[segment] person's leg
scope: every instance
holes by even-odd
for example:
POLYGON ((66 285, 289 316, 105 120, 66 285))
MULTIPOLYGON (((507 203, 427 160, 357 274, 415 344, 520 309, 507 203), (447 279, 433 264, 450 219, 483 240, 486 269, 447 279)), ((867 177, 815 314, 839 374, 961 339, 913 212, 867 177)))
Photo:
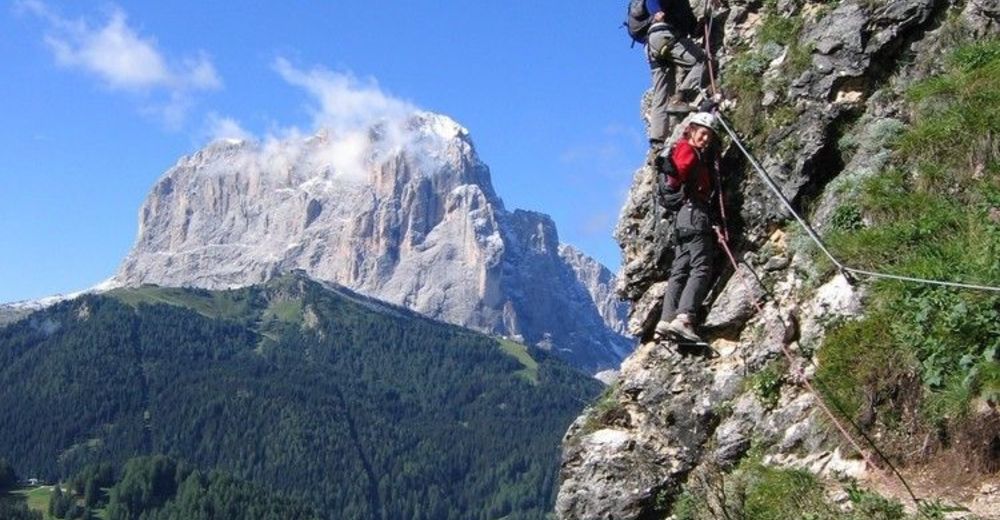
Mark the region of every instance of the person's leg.
POLYGON ((677 314, 688 314, 692 322, 696 321, 697 314, 711 286, 712 270, 715 253, 715 246, 714 237, 709 234, 698 234, 689 241, 690 267, 690 273, 678 301, 677 314))
POLYGON ((686 241, 680 241, 674 248, 674 258, 671 266, 670 275, 664 296, 660 320, 662 322, 670 322, 675 316, 677 312, 677 306, 689 275, 691 255, 686 246, 686 241))
POLYGON ((650 102, 649 121, 649 140, 652 146, 662 148, 667 137, 668 113, 668 104, 675 87, 675 78, 670 65, 651 62, 652 86, 652 94, 650 102))
POLYGON ((689 38, 684 37, 676 40, 671 48, 671 60, 677 67, 676 92, 684 92, 690 102, 694 96, 704 83, 706 56, 704 50, 689 38))

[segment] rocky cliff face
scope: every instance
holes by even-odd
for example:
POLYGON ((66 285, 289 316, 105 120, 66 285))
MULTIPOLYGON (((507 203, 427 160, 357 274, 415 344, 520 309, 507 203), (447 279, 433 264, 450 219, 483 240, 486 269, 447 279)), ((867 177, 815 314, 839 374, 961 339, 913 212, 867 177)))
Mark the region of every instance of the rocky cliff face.
POLYGON ((478 159, 467 131, 445 116, 419 112, 402 121, 382 121, 361 134, 339 135, 327 130, 308 137, 295 136, 269 142, 219 141, 181 160, 158 181, 141 209, 138 238, 115 278, 115 284, 225 288, 258 283, 291 269, 300 269, 317 279, 338 283, 365 294, 405 306, 432 317, 481 331, 510 336, 554 350, 558 355, 589 371, 617 365, 631 347, 631 341, 621 335, 624 309, 612 293, 613 276, 593 259, 560 245, 555 225, 547 215, 520 210, 508 211, 493 189, 488 168, 478 159))
MULTIPOLYGON (((623 364, 617 382, 571 426, 565 438, 557 516, 563 519, 667 519, 682 488, 707 481, 705 475, 737 466, 753 444, 764 447, 765 463, 873 480, 873 473, 829 424, 817 406, 817 397, 797 383, 816 371, 816 352, 831 325, 863 314, 864 284, 851 285, 840 274, 820 279, 799 235, 786 234, 790 217, 732 145, 723 156, 733 244, 740 268, 723 268, 704 327, 714 352, 687 351, 652 339, 669 268, 671 223, 659 203, 654 173, 648 166, 637 171, 615 235, 625 254, 617 291, 631 302, 627 331, 640 338, 640 346, 623 364), (768 377, 769 370, 780 364, 786 376, 768 377)), ((878 173, 888 160, 887 141, 909 122, 903 96, 906 87, 941 65, 941 57, 958 32, 973 38, 998 34, 1000 2, 976 1, 955 4, 937 0, 806 2, 780 0, 769 3, 730 1, 715 20, 715 35, 727 97, 736 103, 724 113, 746 132, 745 139, 788 198, 823 231, 855 180, 878 173), (778 45, 763 33, 785 27, 789 39, 778 45)), ((995 496, 969 508, 982 514, 997 506, 995 496)))

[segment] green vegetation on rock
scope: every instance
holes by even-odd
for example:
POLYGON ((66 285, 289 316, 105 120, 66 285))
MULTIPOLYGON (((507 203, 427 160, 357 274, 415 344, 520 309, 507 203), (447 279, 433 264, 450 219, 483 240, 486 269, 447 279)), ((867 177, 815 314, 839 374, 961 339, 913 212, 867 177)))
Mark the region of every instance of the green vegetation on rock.
POLYGON ((785 374, 787 371, 787 362, 783 357, 770 362, 761 370, 753 374, 748 381, 749 388, 754 394, 763 407, 769 410, 776 407, 780 398, 781 389, 784 384, 785 374))
POLYGON ((850 485, 843 489, 848 497, 848 504, 836 505, 830 498, 831 492, 843 486, 828 487, 813 474, 803 470, 775 468, 762 463, 759 455, 752 455, 742 461, 738 467, 728 473, 716 468, 707 468, 691 478, 674 504, 673 515, 678 520, 714 520, 722 518, 737 519, 770 520, 800 519, 807 520, 901 520, 908 518, 901 504, 850 485))
MULTIPOLYGON (((924 278, 1000 286, 1000 146, 1000 39, 960 46, 951 56, 941 74, 918 83, 908 91, 913 108, 913 122, 893 143, 897 155, 889 168, 862 181, 856 200, 848 200, 836 214, 829 243, 848 265, 924 278)), ((819 379, 826 382, 829 396, 845 401, 851 413, 865 424, 878 418, 883 426, 908 429, 947 429, 961 423, 976 398, 996 402, 1000 394, 1000 297, 995 293, 947 288, 891 281, 873 282, 864 319, 844 324, 828 336, 820 352, 819 379)))
MULTIPOLYGON (((799 42, 805 22, 800 14, 790 15, 779 12, 777 2, 769 0, 764 2, 762 9, 763 17, 756 36, 759 43, 753 47, 747 45, 735 50, 733 59, 723 68, 722 85, 728 96, 738 100, 735 109, 729 114, 737 130, 749 139, 751 146, 761 146, 773 131, 788 126, 798 117, 799 111, 787 101, 785 92, 792 81, 810 66, 812 48, 799 42), (764 92, 773 92, 774 98, 767 106, 763 106, 764 92), (772 62, 783 55, 783 59, 772 71, 772 62)), ((786 137, 784 147, 798 146, 794 136, 786 137)))

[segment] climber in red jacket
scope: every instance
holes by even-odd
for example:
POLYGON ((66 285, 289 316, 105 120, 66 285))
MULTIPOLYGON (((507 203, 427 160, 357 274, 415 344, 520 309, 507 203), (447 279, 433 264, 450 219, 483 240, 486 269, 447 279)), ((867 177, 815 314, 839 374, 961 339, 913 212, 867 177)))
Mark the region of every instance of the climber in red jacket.
POLYGON ((711 113, 700 112, 693 115, 683 137, 675 145, 669 155, 671 169, 666 167, 667 205, 671 206, 671 200, 680 206, 675 217, 675 235, 674 257, 662 308, 661 317, 655 328, 657 336, 671 336, 682 341, 698 343, 703 342, 695 330, 695 322, 711 284, 712 268, 716 254, 715 231, 718 225, 713 208, 713 193, 721 187, 715 185, 714 142, 717 138, 717 120, 711 113))

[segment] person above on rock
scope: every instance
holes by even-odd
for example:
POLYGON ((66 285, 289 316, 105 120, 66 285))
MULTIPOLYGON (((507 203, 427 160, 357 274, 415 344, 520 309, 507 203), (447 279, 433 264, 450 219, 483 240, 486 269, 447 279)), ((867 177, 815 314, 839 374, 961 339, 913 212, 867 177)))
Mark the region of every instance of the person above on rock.
POLYGON ((652 96, 651 100, 649 138, 653 157, 662 148, 667 136, 668 117, 671 112, 687 112, 691 110, 690 103, 694 101, 703 84, 705 70, 706 54, 692 39, 698 25, 688 0, 645 0, 646 8, 653 20, 647 34, 646 51, 652 74, 652 96))
POLYGON ((695 331, 694 325, 711 284, 712 268, 716 256, 715 233, 718 224, 713 215, 720 214, 713 206, 713 194, 717 188, 714 156, 717 152, 717 120, 711 113, 699 112, 692 115, 683 136, 664 159, 662 171, 666 172, 667 205, 673 199, 679 206, 674 221, 674 256, 660 318, 655 330, 657 336, 672 336, 683 341, 699 343, 703 341, 695 331))

